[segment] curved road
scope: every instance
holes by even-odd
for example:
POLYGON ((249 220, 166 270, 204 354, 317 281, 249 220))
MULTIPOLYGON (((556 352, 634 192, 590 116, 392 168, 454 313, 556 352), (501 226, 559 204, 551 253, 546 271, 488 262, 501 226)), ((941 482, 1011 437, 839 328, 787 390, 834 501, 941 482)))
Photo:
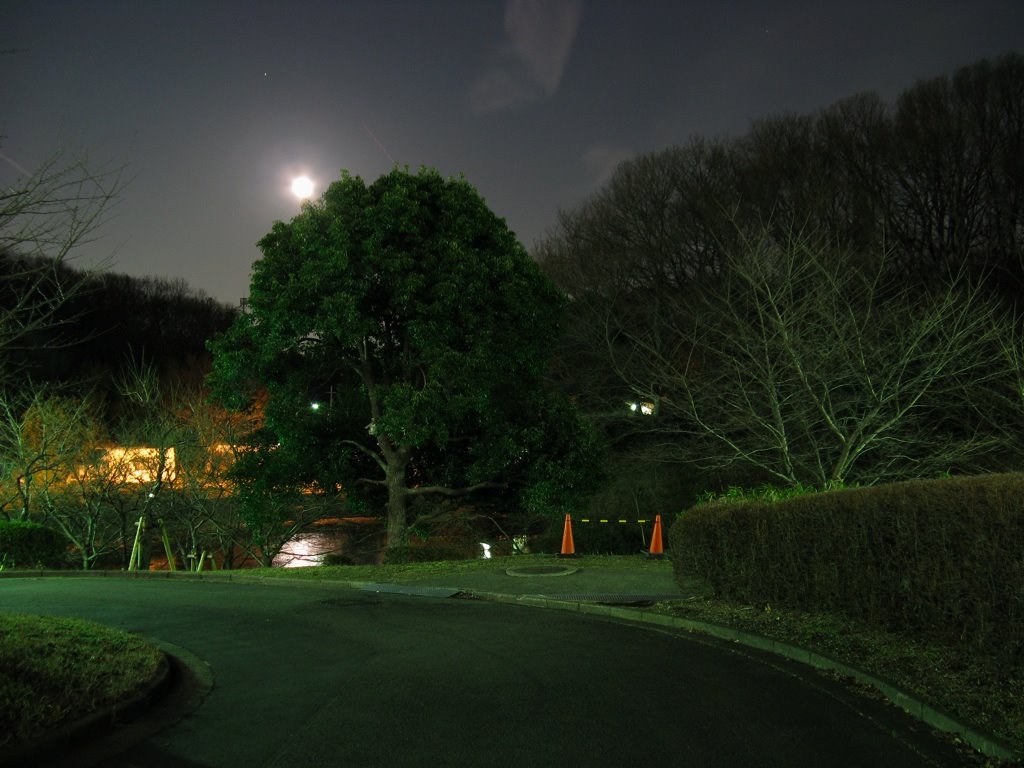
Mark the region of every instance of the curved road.
POLYGON ((201 704, 181 720, 129 747, 113 739, 100 759, 83 752, 69 758, 68 766, 99 762, 104 768, 192 766, 228 767, 431 766, 679 766, 907 768, 960 765, 956 752, 893 707, 861 696, 802 667, 684 634, 577 614, 468 600, 428 598, 320 587, 80 577, 2 580, 0 610, 83 617, 182 647, 208 664, 215 683, 201 704))

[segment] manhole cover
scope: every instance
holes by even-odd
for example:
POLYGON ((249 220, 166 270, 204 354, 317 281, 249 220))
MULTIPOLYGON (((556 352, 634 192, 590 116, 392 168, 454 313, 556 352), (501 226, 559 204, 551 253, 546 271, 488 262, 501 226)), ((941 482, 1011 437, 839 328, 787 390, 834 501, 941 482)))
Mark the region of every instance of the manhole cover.
POLYGON ((570 567, 558 566, 525 566, 506 569, 506 574, 510 576, 562 576, 574 573, 579 569, 570 567))

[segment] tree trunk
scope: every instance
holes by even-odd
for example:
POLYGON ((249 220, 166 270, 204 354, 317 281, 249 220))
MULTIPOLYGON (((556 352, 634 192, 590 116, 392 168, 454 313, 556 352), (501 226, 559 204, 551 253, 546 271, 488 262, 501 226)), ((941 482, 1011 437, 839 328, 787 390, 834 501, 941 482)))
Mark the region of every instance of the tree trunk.
POLYGON ((406 479, 407 457, 394 457, 387 463, 386 472, 386 485, 388 493, 387 540, 387 548, 402 546, 407 543, 406 526, 407 494, 406 479))

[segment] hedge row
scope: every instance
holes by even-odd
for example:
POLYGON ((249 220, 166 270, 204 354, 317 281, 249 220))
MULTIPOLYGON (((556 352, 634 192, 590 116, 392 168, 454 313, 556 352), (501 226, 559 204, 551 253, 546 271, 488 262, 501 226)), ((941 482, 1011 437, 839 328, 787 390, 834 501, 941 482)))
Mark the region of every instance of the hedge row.
POLYGON ((1024 654, 1024 472, 904 483, 802 496, 780 502, 710 502, 685 511, 669 531, 676 576, 705 578, 718 596, 756 604, 766 603, 841 613, 892 629, 937 635, 1012 654, 1024 654))
POLYGON ((66 542, 58 533, 41 525, 32 522, 15 520, 11 521, 0 520, 0 565, 7 568, 32 568, 39 567, 52 568, 60 566, 65 560, 66 542))

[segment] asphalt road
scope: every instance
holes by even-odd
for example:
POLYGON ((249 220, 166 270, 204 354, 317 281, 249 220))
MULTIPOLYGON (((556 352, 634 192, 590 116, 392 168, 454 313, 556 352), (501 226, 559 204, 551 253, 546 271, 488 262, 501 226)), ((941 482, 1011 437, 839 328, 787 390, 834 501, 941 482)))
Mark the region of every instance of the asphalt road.
POLYGON ((89 578, 16 579, 0 582, 0 610, 87 618, 183 648, 203 678, 212 673, 212 691, 192 683, 137 724, 65 759, 63 765, 111 768, 190 766, 230 767, 431 766, 727 766, 908 768, 961 765, 956 752, 892 706, 862 696, 799 665, 685 634, 576 614, 470 600, 415 597, 334 588, 89 578))

